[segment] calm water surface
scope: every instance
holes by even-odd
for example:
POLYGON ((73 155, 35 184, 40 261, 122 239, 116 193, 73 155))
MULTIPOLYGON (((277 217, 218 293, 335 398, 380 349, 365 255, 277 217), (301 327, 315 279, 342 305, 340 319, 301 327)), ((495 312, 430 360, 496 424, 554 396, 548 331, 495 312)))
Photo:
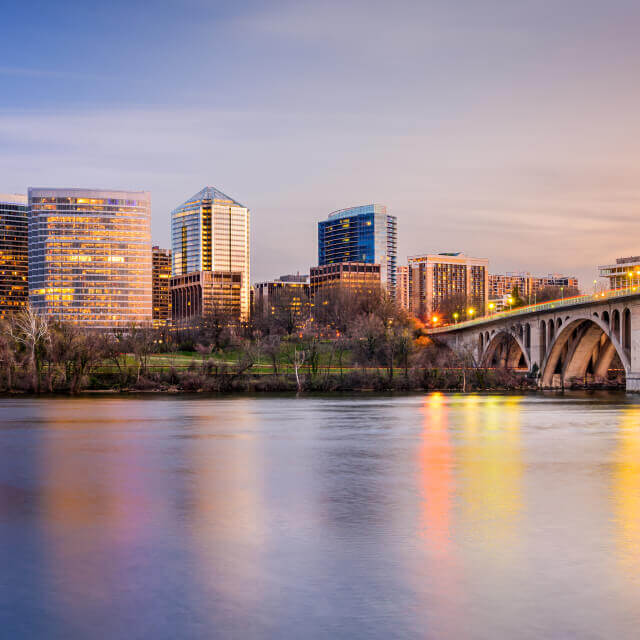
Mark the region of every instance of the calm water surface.
POLYGON ((296 638, 636 638, 640 632, 640 399, 622 395, 543 397, 432 395, 425 396, 300 398, 252 397, 213 399, 199 397, 0 399, 0 628, 5 638, 296 638))

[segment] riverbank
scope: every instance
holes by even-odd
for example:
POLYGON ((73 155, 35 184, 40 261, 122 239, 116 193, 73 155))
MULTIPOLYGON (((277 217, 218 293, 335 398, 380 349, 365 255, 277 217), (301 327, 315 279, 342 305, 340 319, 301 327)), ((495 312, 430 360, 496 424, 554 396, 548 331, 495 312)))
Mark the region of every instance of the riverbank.
MULTIPOLYGON (((350 370, 341 372, 303 373, 238 373, 226 372, 217 374, 195 370, 182 371, 170 369, 138 375, 134 369, 122 371, 118 374, 99 372, 93 373, 86 378, 75 393, 112 394, 125 393, 167 393, 171 394, 192 393, 281 393, 294 392, 317 393, 363 393, 397 391, 402 392, 445 391, 455 392, 468 391, 532 391, 537 388, 536 381, 526 377, 524 373, 501 370, 481 369, 451 369, 443 368, 421 369, 411 368, 404 371, 395 371, 391 376, 387 369, 371 370, 350 370)), ((37 389, 40 394, 73 395, 72 389, 44 384, 37 389)), ((33 389, 3 389, 5 393, 14 394, 33 393, 33 389)))

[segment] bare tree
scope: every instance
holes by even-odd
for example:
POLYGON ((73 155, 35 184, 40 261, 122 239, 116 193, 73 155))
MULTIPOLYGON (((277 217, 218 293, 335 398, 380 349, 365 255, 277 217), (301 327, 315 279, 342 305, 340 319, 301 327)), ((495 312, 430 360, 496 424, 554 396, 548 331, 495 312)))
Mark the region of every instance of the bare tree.
POLYGON ((128 336, 121 331, 116 333, 105 333, 100 336, 101 340, 100 349, 104 359, 113 363, 117 368, 120 384, 126 384, 128 375, 127 360, 127 353, 132 351, 131 342, 128 336))
POLYGON ((28 355, 28 365, 32 380, 32 387, 38 393, 40 389, 40 372, 43 352, 50 340, 49 325, 48 319, 38 313, 32 306, 28 304, 27 308, 15 315, 9 325, 9 333, 14 341, 23 345, 28 355))
POLYGON ((6 323, 0 320, 0 371, 4 375, 5 383, 5 388, 12 391, 14 383, 14 375, 17 364, 17 354, 15 348, 15 344, 12 339, 9 328, 6 323))
POLYGON ((379 363, 380 352, 384 347, 386 339, 385 332, 385 326, 382 320, 376 315, 370 313, 368 314, 362 314, 355 319, 350 328, 350 334, 352 341, 352 348, 355 361, 364 369, 368 366, 377 366, 379 363))
POLYGON ((201 354, 202 358, 201 368, 203 373, 205 373, 207 368, 207 360, 211 353, 214 347, 213 344, 206 345, 200 344, 196 344, 196 351, 201 354))
POLYGON ((136 382, 138 383, 142 374, 147 372, 149 359, 150 355, 157 350, 157 338, 154 330, 132 326, 129 333, 130 344, 134 355, 137 361, 137 371, 136 382))
POLYGON ((277 335, 271 334, 262 339, 261 344, 263 350, 271 362, 273 371, 275 375, 278 375, 278 360, 282 350, 281 343, 281 338, 277 335))
POLYGON ((299 373, 300 368, 302 367, 305 361, 306 357, 306 352, 302 349, 298 350, 297 347, 294 347, 293 359, 293 363, 295 374, 298 392, 302 391, 302 385, 299 373))

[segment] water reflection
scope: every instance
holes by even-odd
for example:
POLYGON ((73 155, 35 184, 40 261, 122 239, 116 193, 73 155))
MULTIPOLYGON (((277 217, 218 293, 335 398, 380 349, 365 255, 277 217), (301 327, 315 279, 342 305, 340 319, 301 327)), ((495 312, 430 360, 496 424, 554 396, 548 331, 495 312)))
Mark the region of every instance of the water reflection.
POLYGON ((452 468, 453 454, 449 438, 448 409, 447 402, 442 394, 435 393, 425 397, 423 408, 424 419, 419 452, 420 485, 422 494, 421 525, 421 535, 426 538, 434 554, 445 555, 451 550, 451 504, 454 485, 452 468))
POLYGON ((492 557, 505 560, 518 536, 517 528, 521 511, 523 507, 521 482, 522 466, 519 435, 521 403, 522 399, 518 397, 490 396, 469 396, 463 400, 463 423, 457 462, 463 515, 477 542, 492 551, 492 557))
POLYGON ((618 444, 615 459, 613 482, 614 503, 616 522, 616 538, 622 570, 636 582, 640 582, 640 408, 636 406, 626 406, 621 413, 618 426, 618 444))
POLYGON ((190 408, 191 419, 188 428, 181 434, 186 440, 188 462, 187 471, 190 481, 190 509, 187 514, 194 563, 197 567, 197 581, 211 602, 225 601, 224 610, 208 607, 205 612, 212 627, 223 625, 232 636, 239 632, 234 625, 241 621, 247 610, 255 610, 265 597, 263 558, 266 539, 263 491, 264 485, 262 439, 254 435, 256 417, 250 406, 240 401, 234 404, 222 404, 214 417, 205 405, 193 402, 190 408))
POLYGON ((0 591, 2 636, 39 639, 88 637, 253 638, 454 638, 635 637, 640 621, 640 402, 634 396, 572 396, 532 397, 432 394, 428 395, 308 398, 228 398, 0 400, 0 543, 5 553, 0 591))

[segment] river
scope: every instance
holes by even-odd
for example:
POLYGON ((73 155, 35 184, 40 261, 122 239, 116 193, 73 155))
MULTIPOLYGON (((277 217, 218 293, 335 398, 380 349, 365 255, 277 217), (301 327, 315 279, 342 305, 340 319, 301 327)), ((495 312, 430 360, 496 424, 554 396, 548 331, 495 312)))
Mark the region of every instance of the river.
POLYGON ((633 638, 640 627, 640 398, 622 394, 564 395, 433 395, 314 397, 237 396, 220 399, 197 396, 10 398, 0 399, 0 542, 1 546, 0 623, 3 637, 36 639, 115 638, 308 638, 633 638))

